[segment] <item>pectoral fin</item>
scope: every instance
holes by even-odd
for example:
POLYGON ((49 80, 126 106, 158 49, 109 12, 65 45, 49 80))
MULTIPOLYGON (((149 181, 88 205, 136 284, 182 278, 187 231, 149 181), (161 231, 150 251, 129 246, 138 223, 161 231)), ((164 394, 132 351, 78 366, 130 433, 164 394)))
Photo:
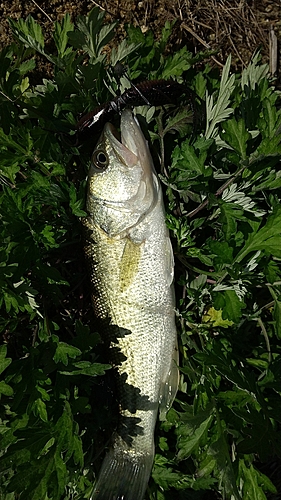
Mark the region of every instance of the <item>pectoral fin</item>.
POLYGON ((133 281, 136 274, 138 270, 139 263, 141 255, 141 244, 135 243, 129 238, 127 238, 126 241, 120 265, 120 275, 119 273, 120 281, 120 292, 125 291, 133 281))

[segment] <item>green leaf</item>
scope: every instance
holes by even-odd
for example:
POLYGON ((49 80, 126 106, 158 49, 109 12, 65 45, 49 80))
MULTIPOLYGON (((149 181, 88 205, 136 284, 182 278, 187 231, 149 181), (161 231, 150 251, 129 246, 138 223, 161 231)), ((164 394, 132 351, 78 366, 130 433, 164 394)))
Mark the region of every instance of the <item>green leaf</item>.
POLYGON ((67 454, 69 458, 72 454, 72 449, 73 427, 73 419, 71 410, 70 406, 68 402, 66 402, 62 413, 55 426, 55 430, 57 439, 57 448, 59 452, 67 450, 67 454))
POLYGON ((35 415, 38 415, 43 422, 48 422, 48 417, 46 405, 44 401, 40 398, 39 398, 35 400, 32 406, 33 411, 35 415))
POLYGON ((105 374, 105 370, 111 369, 111 365, 107 364, 93 363, 86 361, 80 361, 82 362, 73 363, 73 366, 78 369, 74 369, 71 371, 63 371, 59 372, 65 375, 83 375, 92 376, 103 375, 105 374))
POLYGON ((43 240, 46 247, 47 248, 57 247, 59 246, 56 242, 54 238, 54 234, 53 227, 47 224, 41 232, 42 235, 44 239, 43 240))
POLYGON ((168 41, 172 33, 173 26, 175 25, 176 20, 171 21, 173 22, 167 21, 165 21, 165 24, 161 32, 161 38, 159 42, 158 43, 159 49, 160 49, 162 53, 166 47, 168 41))
POLYGON ((206 79, 200 71, 199 73, 197 73, 194 79, 195 87, 196 94, 202 99, 203 99, 206 93, 206 89, 207 81, 206 79))
POLYGON ((136 51, 141 44, 131 43, 129 44, 127 40, 123 39, 119 45, 117 47, 113 47, 111 53, 110 57, 111 59, 111 65, 114 66, 119 62, 123 61, 126 57, 136 51))
POLYGON ((234 111, 232 107, 229 107, 230 101, 230 97, 234 89, 235 85, 235 74, 229 76, 231 57, 229 56, 225 65, 223 69, 222 74, 217 102, 215 104, 213 96, 207 93, 206 98, 206 126, 205 135, 207 139, 217 136, 217 126, 222 122, 226 120, 234 111))
POLYGON ((162 70, 161 77, 165 79, 168 79, 172 77, 181 76, 184 71, 188 70, 191 66, 191 62, 192 54, 188 52, 186 47, 184 47, 175 54, 165 57, 164 62, 164 66, 162 70))
POLYGON ((67 475, 67 468, 65 462, 63 458, 59 452, 56 452, 54 456, 54 463, 56 475, 57 482, 56 486, 58 498, 62 495, 65 488, 65 486, 67 475))
POLYGON ((221 202, 220 205, 221 214, 220 218, 222 223, 222 229, 223 229, 226 240, 227 241, 229 241, 233 236, 236 232, 237 224, 237 214, 242 215, 243 213, 242 209, 238 210, 233 204, 225 203, 227 202, 221 202))
POLYGON ((206 141, 203 139, 199 139, 195 145, 193 146, 189 144, 189 139, 188 139, 182 143, 181 148, 176 147, 173 153, 173 163, 172 168, 177 168, 177 182, 180 187, 185 187, 190 179, 196 178, 200 175, 210 176, 212 170, 206 166, 206 160, 208 152, 208 148, 211 145, 212 141, 206 141))
POLYGON ((224 132, 221 136, 226 143, 230 145, 233 149, 239 153, 241 157, 241 160, 245 160, 247 157, 247 142, 251 137, 248 131, 246 130, 245 121, 241 119, 237 121, 233 118, 223 123, 223 128, 224 132))
POLYGON ((36 64, 34 59, 30 59, 25 61, 24 61, 20 64, 19 69, 20 74, 23 75, 24 75, 30 71, 31 71, 34 69, 35 69, 36 64))
POLYGON ((208 246, 211 252, 215 254, 214 260, 214 264, 219 266, 223 264, 231 264, 233 261, 233 248, 229 246, 228 242, 222 242, 210 240, 209 242, 208 240, 208 246))
MULTIPOLYGON (((222 320, 225 325, 224 327, 231 326, 235 323, 237 323, 241 320, 242 310, 246 307, 245 303, 237 294, 235 290, 225 290, 221 289, 215 296, 214 304, 217 308, 221 308, 222 312, 222 317, 226 318, 231 321, 224 323, 225 319, 222 320)), ((214 288, 214 291, 217 291, 219 288, 219 286, 214 288)), ((216 325, 219 326, 224 326, 222 325, 216 325)))
POLYGON ((75 359, 77 356, 81 355, 81 353, 80 349, 69 344, 63 342, 59 342, 56 348, 55 354, 54 355, 54 359, 55 363, 62 362, 66 367, 68 364, 69 358, 75 359))
POLYGON ((0 374, 11 364, 12 360, 11 358, 6 358, 7 352, 7 345, 3 344, 5 345, 0 346, 0 374))
POLYGON ((96 7, 91 10, 91 11, 87 17, 83 16, 79 16, 77 20, 77 24, 79 31, 69 32, 68 34, 70 42, 75 46, 82 49, 88 53, 91 59, 91 62, 98 58, 102 59, 104 58, 101 54, 103 48, 113 37, 113 31, 116 25, 116 22, 107 25, 103 25, 103 20, 105 13, 96 7))
POLYGON ((0 395, 2 394, 6 396, 12 396, 14 392, 12 387, 4 382, 5 381, 0 381, 0 395))
POLYGON ((41 27, 33 18, 33 17, 29 15, 26 20, 20 19, 17 21, 12 20, 14 19, 9 18, 9 22, 14 36, 20 41, 25 44, 26 47, 30 47, 43 54, 44 54, 44 38, 41 27))
POLYGON ((269 69, 268 64, 258 65, 261 58, 260 52, 257 52, 252 59, 249 65, 243 70, 241 78, 241 86, 244 91, 247 86, 251 89, 255 89, 256 85, 269 74, 269 69))
POLYGON ((267 254, 271 254, 276 257, 281 257, 281 208, 277 207, 268 218, 264 226, 256 231, 252 231, 249 235, 242 250, 238 254, 235 260, 237 262, 241 262, 250 252, 257 251, 262 251, 267 254))
POLYGON ((280 109, 278 112, 271 99, 266 97, 263 101, 263 111, 264 119, 266 122, 266 127, 264 127, 264 132, 268 138, 275 140, 273 138, 279 139, 278 143, 280 143, 281 141, 279 129, 281 122, 281 118, 280 109))
POLYGON ((78 199, 77 201, 77 193, 75 189, 75 187, 72 183, 72 185, 70 185, 69 193, 70 197, 70 207, 72 211, 73 214, 79 217, 83 217, 87 216, 87 213, 85 211, 81 210, 81 207, 84 207, 84 200, 82 199, 78 199))
POLYGON ((73 436, 73 443, 72 441, 73 447, 73 457, 75 464, 81 466, 79 467, 83 467, 84 461, 84 455, 81 438, 75 434, 73 436))
POLYGON ((277 162, 280 157, 281 153, 281 139, 280 134, 278 134, 273 137, 264 137, 257 149, 257 154, 262 156, 265 157, 269 157, 268 161, 270 160, 270 156, 273 156, 273 161, 276 157, 277 162))
POLYGON ((216 460, 216 466, 219 472, 219 477, 221 482, 222 482, 224 494, 225 494, 226 498, 232 496, 236 500, 243 500, 239 494, 236 484, 234 472, 233 468, 229 454, 227 443, 225 436, 221 429, 219 432, 219 438, 213 443, 211 445, 208 451, 212 458, 216 460))
POLYGON ((210 476, 212 472, 213 472, 216 465, 216 461, 211 455, 207 455, 207 456, 200 464, 200 468, 197 472, 197 477, 202 478, 200 477, 206 476, 210 476))
POLYGON ((271 482, 267 477, 260 473, 254 468, 252 464, 248 467, 246 465, 244 460, 239 460, 239 466, 243 480, 243 490, 242 488, 243 496, 243 500, 267 500, 267 496, 265 495, 264 491, 270 491, 274 493, 278 493, 276 489, 271 482), (264 476, 266 480, 264 484, 264 476), (260 486, 265 486, 265 490, 263 487, 260 486))
POLYGON ((184 108, 179 111, 173 116, 168 119, 167 124, 164 129, 163 132, 163 136, 167 133, 173 131, 178 131, 182 137, 187 132, 187 128, 190 121, 191 116, 192 112, 191 110, 189 111, 188 112, 186 108, 184 108))
POLYGON ((155 482, 159 485, 165 490, 169 490, 170 486, 175 486, 178 482, 180 478, 180 474, 178 472, 174 472, 172 467, 168 467, 170 465, 167 459, 163 464, 164 457, 158 456, 156 454, 155 460, 155 464, 152 472, 152 476, 155 482))
POLYGON ((59 57, 62 58, 69 53, 69 52, 73 50, 70 48, 66 49, 66 47, 68 43, 68 32, 72 32, 74 30, 74 26, 71 20, 69 13, 66 13, 62 20, 62 22, 55 21, 54 26, 54 36, 53 34, 54 41, 56 45, 59 57))
POLYGON ((205 438, 207 431, 210 426, 213 419, 213 407, 211 404, 208 409, 204 411, 199 412, 197 415, 193 416, 190 411, 181 416, 185 418, 177 428, 176 433, 178 437, 177 445, 179 450, 177 454, 178 460, 184 460, 189 457, 193 450, 197 448, 202 440, 205 440, 205 438))
POLYGON ((259 368, 263 370, 267 370, 269 365, 269 362, 265 360, 259 359, 254 359, 246 358, 247 363, 251 365, 252 366, 259 368))

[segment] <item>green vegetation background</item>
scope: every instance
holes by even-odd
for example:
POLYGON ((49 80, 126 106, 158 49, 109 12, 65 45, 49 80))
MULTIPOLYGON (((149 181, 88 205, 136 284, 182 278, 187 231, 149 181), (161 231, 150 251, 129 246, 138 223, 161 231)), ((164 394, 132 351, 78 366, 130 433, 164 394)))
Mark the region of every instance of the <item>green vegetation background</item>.
MULTIPOLYGON (((176 264, 177 320, 181 355, 181 380, 177 398, 165 422, 157 423, 155 463, 146 496, 147 500, 192 499, 260 500, 278 497, 281 450, 280 348, 281 342, 281 213, 280 200, 281 114, 277 106, 279 97, 270 80, 267 65, 260 65, 258 53, 242 74, 231 74, 229 58, 221 76, 205 62, 209 54, 199 53, 195 57, 184 48, 173 54, 164 53, 173 26, 166 24, 160 40, 156 42, 151 31, 144 34, 137 28, 127 26, 127 37, 106 56, 104 49, 113 38, 115 25, 104 25, 101 11, 94 9, 87 18, 80 16, 73 25, 69 16, 54 24, 53 53, 46 52, 41 28, 31 19, 10 22, 15 41, 0 54, 0 234, 0 329, 3 340, 0 347, 0 500, 47 500, 89 499, 106 442, 115 423, 116 404, 110 366, 106 362, 101 333, 96 330, 90 302, 90 292, 83 256, 81 219, 84 215, 86 175, 96 136, 79 147, 75 142, 75 125, 79 115, 110 99, 117 86, 108 67, 119 61, 125 64, 133 81, 175 78, 194 91, 202 100, 166 110, 143 106, 137 110, 142 124, 146 123, 165 194, 168 226, 171 232, 176 264), (40 53, 53 65, 54 77, 35 85, 31 83, 36 71, 34 53, 40 53)), ((129 86, 125 78, 120 84, 129 86)))

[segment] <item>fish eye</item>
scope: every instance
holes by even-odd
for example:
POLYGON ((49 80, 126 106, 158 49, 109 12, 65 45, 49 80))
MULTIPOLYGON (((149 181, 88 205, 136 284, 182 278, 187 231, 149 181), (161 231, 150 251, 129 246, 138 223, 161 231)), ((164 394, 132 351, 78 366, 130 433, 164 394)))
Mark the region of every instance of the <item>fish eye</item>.
POLYGON ((107 154, 105 151, 101 150, 96 150, 93 154, 92 158, 92 162, 93 164, 98 170, 103 171, 107 168, 109 163, 109 159, 107 154))

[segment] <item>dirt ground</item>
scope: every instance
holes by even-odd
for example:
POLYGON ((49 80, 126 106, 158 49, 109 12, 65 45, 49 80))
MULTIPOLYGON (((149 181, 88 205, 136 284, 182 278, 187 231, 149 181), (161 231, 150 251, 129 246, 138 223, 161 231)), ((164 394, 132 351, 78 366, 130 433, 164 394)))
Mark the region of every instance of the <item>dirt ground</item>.
POLYGON ((173 30, 172 44, 178 48, 185 45, 194 53, 206 49, 217 50, 216 54, 211 58, 211 63, 220 66, 224 63, 229 53, 232 54, 233 70, 241 70, 249 61, 255 50, 260 49, 264 60, 270 64, 272 73, 280 79, 281 58, 280 54, 281 32, 281 0, 120 0, 74 0, 4 0, 0 5, 0 48, 12 41, 7 19, 10 17, 14 19, 25 18, 30 14, 42 25, 43 31, 47 34, 51 31, 54 20, 61 19, 66 12, 70 13, 73 19, 78 15, 87 14, 94 6, 98 6, 106 11, 108 21, 119 19, 118 36, 120 41, 124 35, 124 24, 129 23, 140 26, 143 32, 151 28, 157 37, 167 20, 177 20, 173 30))

